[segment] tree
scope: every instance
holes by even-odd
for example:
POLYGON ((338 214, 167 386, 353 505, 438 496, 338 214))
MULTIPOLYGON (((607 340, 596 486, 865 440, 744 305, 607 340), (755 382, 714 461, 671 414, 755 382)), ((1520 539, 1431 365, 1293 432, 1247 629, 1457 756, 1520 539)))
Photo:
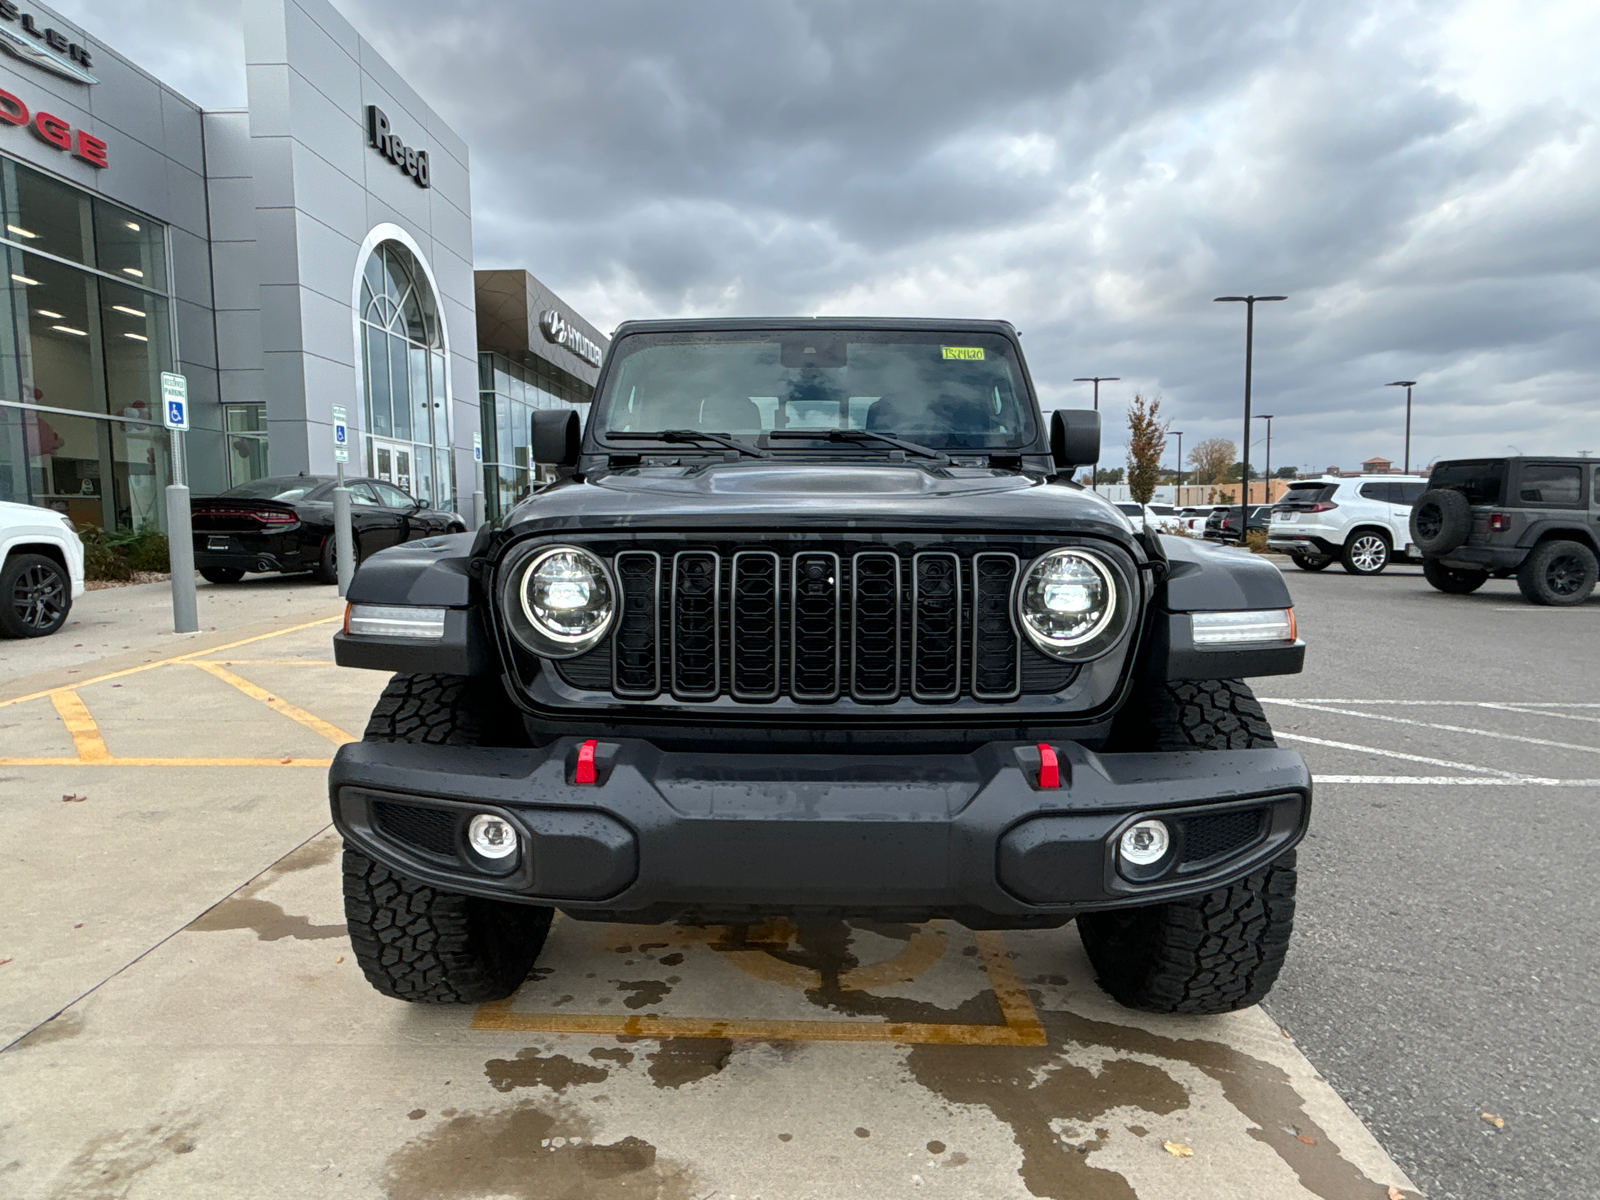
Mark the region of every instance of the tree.
POLYGON ((1293 466, 1282 466, 1273 473, 1274 478, 1286 480, 1292 480, 1298 477, 1298 469, 1293 466))
MULTIPOLYGON (((1243 468, 1243 464, 1235 462, 1228 469, 1226 476, 1229 481, 1236 481, 1240 480, 1243 468)), ((1251 481, 1259 480, 1261 476, 1258 470, 1253 465, 1250 469, 1249 477, 1251 481)))
POLYGON ((1200 484, 1218 484, 1226 481, 1230 469, 1237 460, 1237 447, 1232 440, 1221 438, 1210 438, 1200 442, 1191 449, 1189 463, 1194 469, 1193 482, 1200 484))
POLYGON ((1097 485, 1115 485, 1123 482, 1124 468, 1096 468, 1094 478, 1097 485))
POLYGON ((1159 395, 1147 401, 1136 393, 1127 411, 1129 434, 1127 453, 1127 474, 1129 490, 1134 501, 1142 505, 1150 503, 1160 475, 1160 463, 1166 447, 1166 435, 1170 422, 1162 422, 1159 416, 1161 401, 1159 395))

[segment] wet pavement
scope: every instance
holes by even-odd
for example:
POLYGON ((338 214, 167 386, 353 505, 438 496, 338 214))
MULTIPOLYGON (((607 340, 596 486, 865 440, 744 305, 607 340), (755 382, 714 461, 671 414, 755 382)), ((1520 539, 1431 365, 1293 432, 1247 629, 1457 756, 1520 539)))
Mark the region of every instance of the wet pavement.
POLYGON ((39 693, 0 693, 0 959, 0 1193, 20 1197, 324 1196, 718 1200, 903 1196, 1101 1198, 1359 1198, 1411 1194, 1411 1184, 1287 1034, 1260 1009, 1215 1018, 1159 1018, 1120 1010, 1098 990, 1073 930, 973 934, 957 926, 844 923, 697 928, 557 922, 532 976, 510 1001, 458 1009, 412 1006, 378 996, 359 974, 343 931, 337 837, 328 831, 323 768, 335 745, 359 731, 384 677, 332 668, 327 639, 338 611, 324 599, 320 610, 277 616, 282 633, 241 638, 96 676, 83 671, 39 693))

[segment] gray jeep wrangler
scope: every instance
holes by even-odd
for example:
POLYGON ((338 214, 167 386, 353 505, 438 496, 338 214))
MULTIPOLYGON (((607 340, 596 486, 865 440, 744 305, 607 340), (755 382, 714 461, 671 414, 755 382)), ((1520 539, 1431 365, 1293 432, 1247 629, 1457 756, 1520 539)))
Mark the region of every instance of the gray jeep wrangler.
POLYGON ((533 414, 532 456, 561 475, 490 529, 415 542, 370 556, 354 576, 338 662, 393 673, 361 742, 341 747, 329 777, 333 818, 343 837, 346 911, 355 956, 378 991, 413 1002, 477 1002, 511 995, 528 975, 556 909, 571 919, 742 925, 783 914, 803 922, 955 920, 977 930, 1075 925, 1103 986, 1123 1004, 1165 1012, 1216 1013, 1255 1003, 1270 989, 1286 953, 1294 914, 1295 850, 1311 815, 1311 778, 1298 754, 1279 748, 1245 678, 1299 672, 1305 652, 1278 569, 1246 552, 1156 535, 1071 478, 1100 457, 1098 413, 1041 413, 1015 331, 1006 322, 794 319, 626 323, 616 332, 584 431, 571 411, 533 414))
POLYGON ((1600 571, 1600 465, 1588 458, 1509 457, 1442 461, 1433 468, 1427 489, 1414 504, 1410 519, 1411 537, 1423 556, 1424 576, 1433 587, 1448 594, 1468 594, 1491 578, 1515 577, 1526 600, 1539 605, 1577 605, 1590 598, 1600 571))

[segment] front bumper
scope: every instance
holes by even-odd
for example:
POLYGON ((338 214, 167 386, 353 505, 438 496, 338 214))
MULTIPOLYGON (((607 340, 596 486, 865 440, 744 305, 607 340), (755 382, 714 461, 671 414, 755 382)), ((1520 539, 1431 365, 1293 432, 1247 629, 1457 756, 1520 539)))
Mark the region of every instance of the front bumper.
POLYGON ((467 894, 551 904, 576 917, 655 923, 676 918, 734 922, 767 914, 869 916, 900 921, 950 917, 976 929, 1059 924, 1081 911, 1143 904, 1201 893, 1243 875, 1298 843, 1310 817, 1311 777, 1297 753, 1273 750, 1097 755, 1069 742, 1056 745, 1062 786, 1039 788, 1039 750, 1033 745, 994 741, 970 753, 945 755, 727 754, 668 752, 637 739, 598 743, 596 785, 574 784, 580 741, 567 737, 539 750, 354 743, 340 748, 329 776, 333 819, 347 843, 404 875, 467 894), (1167 870, 1141 881, 1119 873, 1112 848, 1129 823, 1154 814, 1175 833, 1167 870), (523 850, 507 864, 477 859, 465 842, 465 823, 477 811, 498 814, 517 827, 523 850))

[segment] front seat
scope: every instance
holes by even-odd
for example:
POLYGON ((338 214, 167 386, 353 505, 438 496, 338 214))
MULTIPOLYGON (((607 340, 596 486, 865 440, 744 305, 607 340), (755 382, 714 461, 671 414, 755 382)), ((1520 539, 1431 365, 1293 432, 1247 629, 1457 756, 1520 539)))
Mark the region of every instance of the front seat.
POLYGON ((700 428, 719 433, 756 435, 762 432, 762 421, 760 409, 752 400, 743 396, 721 396, 706 398, 701 407, 700 428))

